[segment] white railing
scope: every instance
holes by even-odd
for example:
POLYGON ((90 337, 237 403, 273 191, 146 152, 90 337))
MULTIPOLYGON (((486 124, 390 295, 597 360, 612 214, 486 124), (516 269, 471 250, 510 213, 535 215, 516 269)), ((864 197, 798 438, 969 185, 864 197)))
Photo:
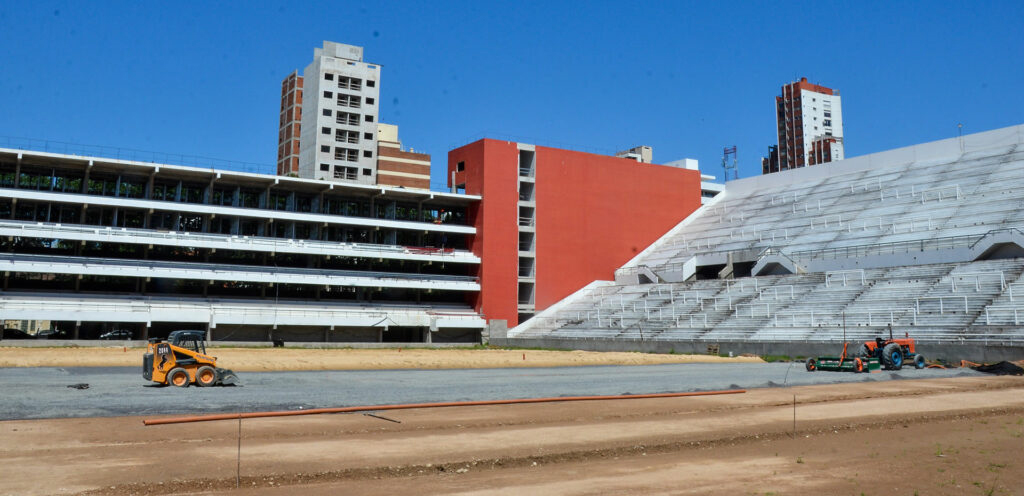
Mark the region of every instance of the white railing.
POLYGON ((408 258, 403 256, 427 257, 449 261, 464 261, 469 262, 479 259, 469 251, 429 247, 420 247, 339 242, 217 234, 151 230, 147 229, 100 226, 71 225, 56 223, 31 223, 12 221, 0 221, 0 235, 60 239, 93 240, 122 243, 147 244, 200 247, 221 247, 229 249, 287 253, 302 253, 340 256, 355 253, 383 258, 408 258))
POLYGON ((825 284, 826 282, 826 287, 831 287, 831 281, 838 276, 842 276, 842 286, 847 286, 849 278, 849 276, 860 276, 855 278, 860 280, 861 286, 866 285, 866 281, 865 274, 863 269, 858 269, 854 270, 832 271, 826 272, 825 284))

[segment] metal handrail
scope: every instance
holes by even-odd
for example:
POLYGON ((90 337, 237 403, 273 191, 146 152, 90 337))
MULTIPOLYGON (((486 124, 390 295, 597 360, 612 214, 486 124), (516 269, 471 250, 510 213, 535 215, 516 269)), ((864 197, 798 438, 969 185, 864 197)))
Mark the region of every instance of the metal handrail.
POLYGON ((115 228, 107 226, 70 225, 56 223, 35 223, 0 220, 0 229, 7 228, 40 232, 44 234, 52 234, 55 239, 67 232, 101 235, 113 238, 123 238, 142 237, 170 239, 178 241, 200 241, 223 242, 236 246, 240 244, 264 247, 279 251, 286 252, 297 247, 317 249, 327 252, 339 252, 347 249, 379 254, 401 254, 434 255, 441 257, 468 256, 472 253, 465 250, 443 249, 439 248, 340 242, 249 236, 150 230, 138 228, 115 228))

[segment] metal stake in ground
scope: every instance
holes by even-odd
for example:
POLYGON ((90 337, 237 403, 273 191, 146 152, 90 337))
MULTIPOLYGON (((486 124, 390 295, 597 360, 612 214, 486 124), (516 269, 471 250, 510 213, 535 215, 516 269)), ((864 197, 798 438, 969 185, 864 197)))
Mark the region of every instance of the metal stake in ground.
POLYGON ((794 394, 793 399, 793 426, 792 437, 795 438, 796 426, 796 397, 794 394))
POLYGON ((238 442, 237 446, 236 467, 236 489, 240 487, 240 458, 241 436, 242 415, 239 412, 238 419, 238 442))

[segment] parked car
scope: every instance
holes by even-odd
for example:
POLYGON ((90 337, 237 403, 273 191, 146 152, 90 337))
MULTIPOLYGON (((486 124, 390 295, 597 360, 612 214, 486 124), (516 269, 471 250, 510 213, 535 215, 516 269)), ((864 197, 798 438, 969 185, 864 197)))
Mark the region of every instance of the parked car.
POLYGON ((46 329, 36 333, 36 339, 67 339, 67 334, 65 331, 56 329, 46 329))
POLYGON ((132 331, 126 330, 114 330, 100 335, 99 339, 104 340, 128 340, 132 339, 132 331))
POLYGON ((4 328, 2 332, 2 339, 35 339, 35 337, 19 329, 15 328, 4 328))

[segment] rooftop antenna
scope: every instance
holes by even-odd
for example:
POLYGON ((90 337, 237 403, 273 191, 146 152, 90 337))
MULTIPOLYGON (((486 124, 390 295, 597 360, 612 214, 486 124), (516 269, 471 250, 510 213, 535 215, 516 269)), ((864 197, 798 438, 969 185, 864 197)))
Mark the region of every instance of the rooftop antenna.
POLYGON ((964 149, 963 135, 962 128, 963 130, 963 126, 962 122, 957 124, 958 130, 958 138, 961 151, 961 154, 963 154, 965 150, 964 149))
POLYGON ((726 181, 738 179, 737 158, 737 148, 734 144, 734 146, 723 148, 723 154, 722 165, 724 173, 724 181, 726 181), (732 162, 729 164, 729 157, 732 156, 732 162))

